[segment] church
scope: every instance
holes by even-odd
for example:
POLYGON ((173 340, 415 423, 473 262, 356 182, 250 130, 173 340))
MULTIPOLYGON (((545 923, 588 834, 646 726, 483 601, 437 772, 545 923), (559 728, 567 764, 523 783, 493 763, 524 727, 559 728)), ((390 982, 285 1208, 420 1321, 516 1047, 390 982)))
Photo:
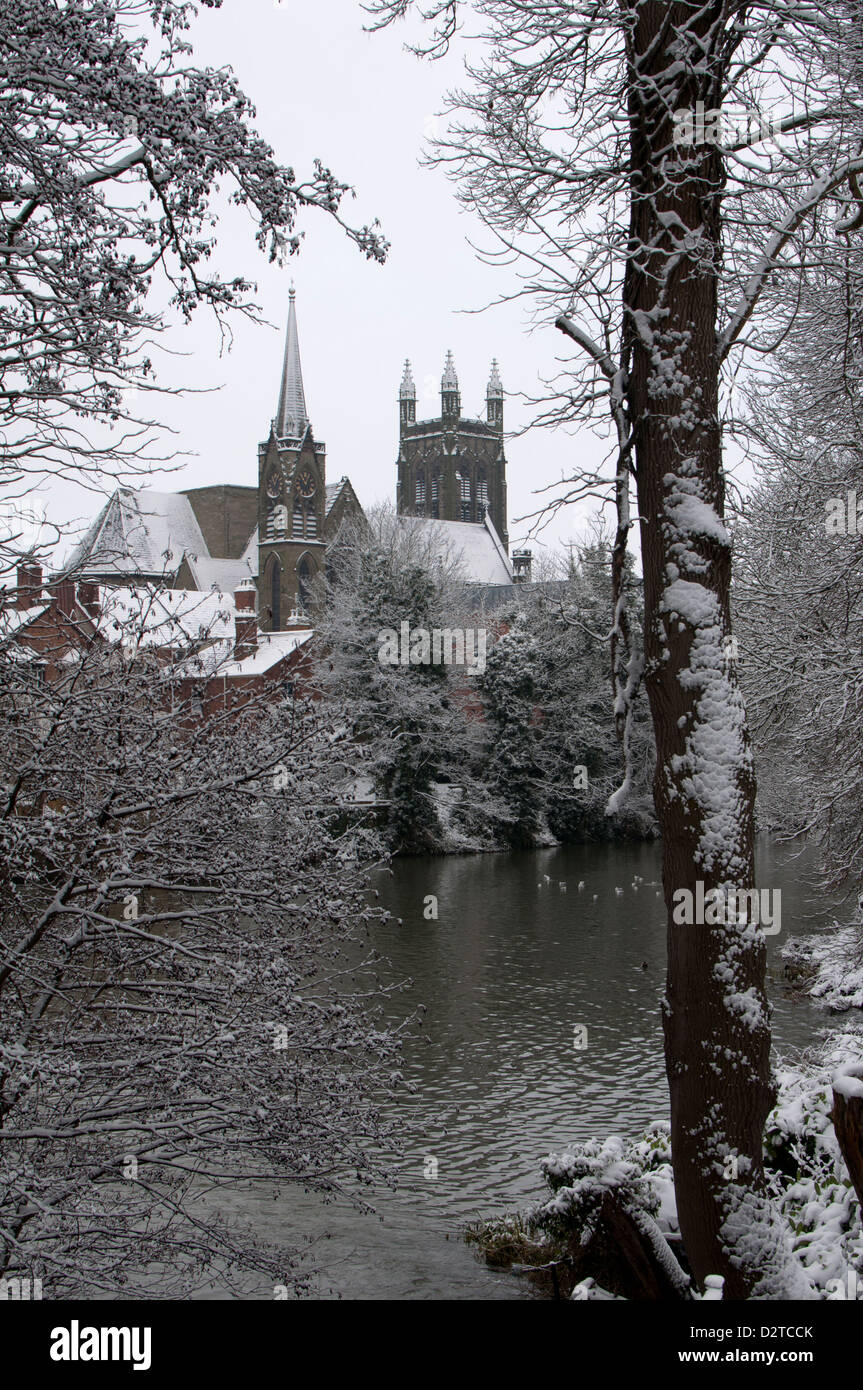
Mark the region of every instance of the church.
MULTIPOLYGON (((292 286, 276 416, 257 452, 257 485, 221 484, 168 493, 132 488, 116 489, 64 566, 66 576, 120 590, 153 583, 192 594, 216 590, 227 596, 255 588, 258 629, 265 634, 310 628, 306 610, 314 579, 324 569, 327 551, 347 517, 362 515, 361 505, 347 476, 328 484, 326 445, 314 435, 307 409, 301 365, 295 291, 292 286)), ((440 418, 416 420, 417 399, 410 364, 406 363, 399 393, 399 448, 397 464, 397 512, 401 525, 433 530, 433 544, 458 561, 466 583, 500 595, 530 577, 530 552, 519 552, 509 561, 502 386, 496 362, 492 363, 483 420, 462 416, 459 386, 452 354, 448 352, 442 378, 440 418)))

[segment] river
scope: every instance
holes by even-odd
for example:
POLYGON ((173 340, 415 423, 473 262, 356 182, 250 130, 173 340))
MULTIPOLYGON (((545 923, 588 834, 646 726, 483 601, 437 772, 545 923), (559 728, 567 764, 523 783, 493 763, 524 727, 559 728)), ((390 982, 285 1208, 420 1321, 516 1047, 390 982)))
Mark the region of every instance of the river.
MULTIPOLYGON (((664 909, 659 893, 660 849, 653 843, 570 846, 515 854, 404 859, 377 881, 382 900, 394 918, 377 931, 377 945, 414 987, 389 1005, 393 1019, 424 1003, 425 1025, 406 1050, 404 1070, 418 1090, 399 1110, 426 1131, 406 1146, 398 1190, 375 1197, 376 1216, 285 1188, 276 1196, 250 1191, 232 1199, 237 1214, 288 1245, 328 1230, 315 1252, 325 1268, 312 1285, 318 1297, 421 1299, 494 1299, 532 1296, 516 1277, 487 1270, 458 1236, 464 1221, 524 1207, 543 1193, 538 1163, 545 1154, 592 1135, 637 1136, 647 1123, 668 1116, 659 1005, 664 983, 664 909), (428 917, 430 896, 437 900, 437 919, 428 917)), ((787 991, 778 952, 789 936, 805 934, 828 916, 804 881, 808 861, 762 837, 758 853, 760 885, 781 890, 782 930, 768 941, 775 1054, 787 1056, 819 1039, 830 1027, 826 1014, 787 991)))

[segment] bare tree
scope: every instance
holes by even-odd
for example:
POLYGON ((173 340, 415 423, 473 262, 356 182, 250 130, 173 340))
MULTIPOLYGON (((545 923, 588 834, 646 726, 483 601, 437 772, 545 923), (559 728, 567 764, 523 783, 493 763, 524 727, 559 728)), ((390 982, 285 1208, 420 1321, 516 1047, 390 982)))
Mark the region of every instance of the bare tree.
POLYGON ((863 687, 860 655, 863 612, 863 555, 860 530, 863 505, 863 346, 860 286, 862 269, 859 245, 840 242, 821 227, 810 248, 815 265, 789 304, 777 285, 774 316, 785 325, 782 343, 748 384, 746 405, 734 424, 759 464, 761 482, 745 502, 737 531, 736 625, 739 631, 740 669, 760 760, 759 789, 766 816, 788 833, 814 836, 821 842, 826 891, 859 895, 863 886, 863 862, 858 791, 863 775, 858 734, 863 687))
POLYGON ((278 1249, 223 1214, 225 1192, 250 1180, 336 1194, 388 1179, 393 1123, 381 1115, 381 1103, 398 1083, 399 1038, 378 1017, 386 988, 368 933, 367 869, 378 853, 376 839, 342 798, 349 770, 338 737, 313 704, 276 687, 201 718, 184 667, 165 666, 145 643, 147 598, 129 609, 111 643, 87 635, 55 652, 60 679, 41 682, 22 642, 3 640, 0 731, 0 1276, 40 1277, 47 1297, 181 1296, 212 1281, 241 1292, 262 1286, 301 1289, 308 1272, 295 1250, 278 1249))

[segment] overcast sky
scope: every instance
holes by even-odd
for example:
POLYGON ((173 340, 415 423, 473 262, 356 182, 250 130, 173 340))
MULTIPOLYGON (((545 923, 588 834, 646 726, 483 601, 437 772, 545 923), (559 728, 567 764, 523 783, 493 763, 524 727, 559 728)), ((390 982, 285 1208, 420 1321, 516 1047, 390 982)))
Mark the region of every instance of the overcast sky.
MULTIPOLYGON (((281 159, 302 174, 318 156, 357 191, 344 210, 357 226, 378 218, 393 247, 385 267, 368 261, 323 214, 305 214, 303 250, 281 271, 256 250, 250 220, 233 210, 220 222, 217 267, 228 274, 243 273, 258 283, 257 302, 276 329, 238 321, 231 351, 223 354, 212 318, 202 311, 191 327, 172 329, 165 344, 186 355, 160 367, 161 380, 220 391, 158 402, 158 413, 174 430, 176 448, 192 454, 179 474, 157 477, 151 485, 170 490, 219 482, 257 484, 256 449, 275 413, 290 281, 295 280, 306 401, 316 437, 326 442, 328 480, 348 474, 363 505, 395 497, 398 426, 397 393, 405 356, 412 361, 420 418, 439 414, 439 385, 446 349, 453 349, 466 415, 481 414, 492 356, 498 357, 505 389, 532 392, 568 346, 551 324, 528 333, 527 312, 522 304, 503 305, 481 314, 465 313, 492 300, 510 285, 509 272, 483 266, 468 243, 488 236, 458 207, 451 184, 439 172, 419 167, 424 138, 431 134, 447 88, 459 77, 457 62, 423 63, 404 51, 405 29, 366 35, 360 0, 224 0, 221 10, 203 10, 191 33, 198 64, 231 66, 257 108, 257 127, 281 159)), ((535 430, 507 443, 511 547, 521 542, 527 529, 514 520, 538 506, 532 490, 560 478, 585 451, 597 459, 603 448, 588 435, 535 430)), ((64 492, 53 495, 54 514, 83 518, 93 513, 99 500, 64 492)), ((544 533, 545 542, 584 530, 584 513, 569 512, 544 533)), ((505 424, 511 428, 526 423, 525 407, 507 402, 505 424)))

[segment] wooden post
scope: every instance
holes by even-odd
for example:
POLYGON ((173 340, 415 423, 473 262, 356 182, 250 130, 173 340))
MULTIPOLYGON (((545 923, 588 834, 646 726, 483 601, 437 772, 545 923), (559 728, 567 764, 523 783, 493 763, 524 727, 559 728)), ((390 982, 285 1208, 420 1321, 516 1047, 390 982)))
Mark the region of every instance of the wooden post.
POLYGON ((835 1133, 859 1201, 863 1211, 863 1063, 856 1063, 843 1068, 833 1076, 833 1106, 832 1117, 835 1133))

